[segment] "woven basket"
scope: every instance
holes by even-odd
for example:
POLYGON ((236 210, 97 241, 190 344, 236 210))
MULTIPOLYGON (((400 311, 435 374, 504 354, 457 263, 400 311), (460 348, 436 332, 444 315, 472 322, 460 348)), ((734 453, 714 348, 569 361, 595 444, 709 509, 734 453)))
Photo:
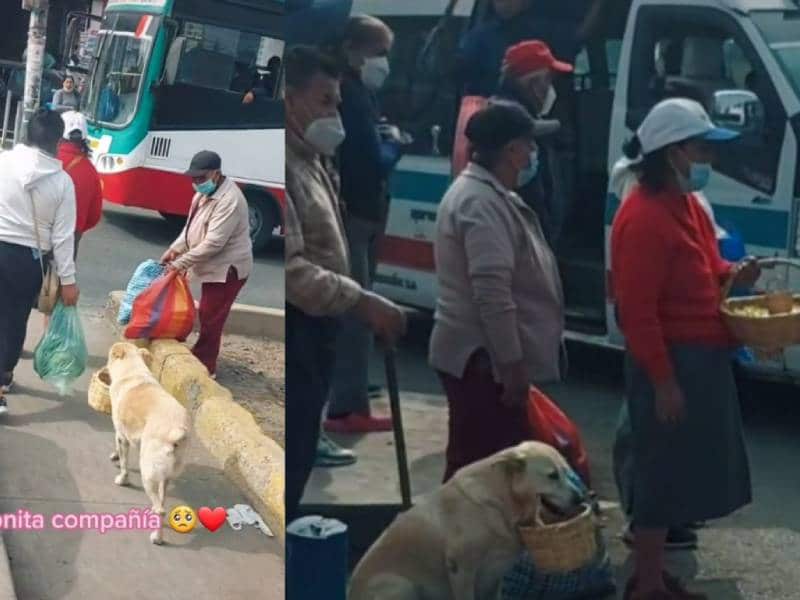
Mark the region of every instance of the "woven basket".
MULTIPOLYGON (((762 350, 777 351, 800 343, 800 313, 771 314, 768 316, 758 317, 742 314, 738 311, 748 307, 752 307, 771 312, 791 299, 795 305, 800 305, 800 295, 783 292, 731 299, 727 298, 736 278, 735 274, 730 277, 723 290, 723 301, 720 309, 722 317, 732 336, 743 345, 762 350)), ((759 264, 763 267, 768 268, 780 265, 785 265, 800 268, 798 263, 784 259, 760 259, 759 264)), ((742 268, 740 264, 736 269, 742 268)))
POLYGON ((111 415, 110 378, 107 368, 103 369, 94 373, 92 377, 88 392, 88 404, 96 411, 111 415))
POLYGON ((533 563, 538 570, 544 573, 568 573, 587 566, 596 558, 598 549, 595 524, 592 508, 588 505, 579 515, 569 520, 549 525, 530 527, 521 526, 519 529, 523 542, 531 554, 533 563))

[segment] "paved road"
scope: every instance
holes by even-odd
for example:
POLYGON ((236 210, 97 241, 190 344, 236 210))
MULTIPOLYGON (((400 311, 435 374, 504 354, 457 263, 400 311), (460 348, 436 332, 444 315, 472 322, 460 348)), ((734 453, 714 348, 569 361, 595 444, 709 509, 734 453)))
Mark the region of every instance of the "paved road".
MULTIPOLYGON (((103 220, 97 228, 88 233, 81 243, 78 265, 83 307, 98 307, 104 305, 109 292, 113 290, 124 290, 132 273, 139 263, 149 258, 158 259, 177 234, 176 230, 157 214, 152 212, 106 204, 103 220)), ((239 298, 240 302, 253 305, 277 308, 284 308, 284 260, 280 243, 276 242, 273 247, 256 255, 256 269, 239 298)))
MULTIPOLYGON (((711 600, 788 600, 800 597, 800 572, 796 567, 800 558, 800 490, 796 466, 800 452, 800 407, 797 389, 761 384, 743 386, 743 410, 753 482, 754 503, 701 533, 701 549, 695 553, 671 553, 671 567, 685 577, 698 580, 698 590, 708 593, 711 600)), ((603 501, 614 503, 618 500, 611 469, 611 448, 622 395, 621 359, 617 356, 585 348, 571 348, 571 380, 548 391, 580 427, 591 461, 593 484, 603 501)), ((426 364, 426 331, 424 327, 414 332, 412 339, 398 354, 398 371, 414 496, 424 494, 438 486, 443 472, 447 422, 446 404, 439 382, 426 364)), ((355 466, 342 469, 316 469, 304 500, 307 504, 386 504, 400 501, 392 434, 373 434, 356 438, 340 437, 336 440, 356 450, 360 460, 355 466)), ((623 523, 619 509, 608 510, 607 532, 613 562, 622 583, 631 567, 629 553, 616 537, 623 523)), ((373 361, 373 381, 382 381, 381 356, 373 361)), ((351 522, 358 529, 362 516, 351 522)), ((383 400, 377 410, 387 411, 383 400)))

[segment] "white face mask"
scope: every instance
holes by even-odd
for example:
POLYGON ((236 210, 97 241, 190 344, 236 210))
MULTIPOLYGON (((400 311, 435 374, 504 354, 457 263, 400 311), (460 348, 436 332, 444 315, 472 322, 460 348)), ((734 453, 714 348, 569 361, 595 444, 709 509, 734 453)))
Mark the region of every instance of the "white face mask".
POLYGON ((377 91, 382 88, 390 73, 390 67, 388 59, 385 55, 378 57, 372 57, 367 59, 361 69, 361 76, 364 84, 373 91, 377 91))
POLYGON ((326 156, 334 156, 336 150, 345 139, 345 132, 340 115, 334 117, 321 118, 314 121, 307 127, 304 136, 305 140, 314 147, 317 151, 326 156))
POLYGON ((540 112, 540 116, 544 116, 549 114, 553 108, 555 103, 557 99, 557 94, 552 84, 548 89, 547 94, 544 100, 542 108, 540 112))

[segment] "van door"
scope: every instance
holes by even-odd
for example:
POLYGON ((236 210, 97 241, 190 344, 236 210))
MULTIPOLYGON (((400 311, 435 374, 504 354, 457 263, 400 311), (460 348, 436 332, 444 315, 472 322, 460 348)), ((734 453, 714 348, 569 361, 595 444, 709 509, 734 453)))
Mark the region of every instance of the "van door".
POLYGON ((441 21, 449 1, 399 3, 392 1, 357 0, 352 8, 355 13, 360 9, 385 21, 394 32, 395 42, 390 58, 391 74, 379 96, 381 111, 387 122, 410 134, 414 139, 390 179, 391 201, 386 233, 380 244, 374 287, 377 292, 399 303, 428 310, 434 310, 437 295, 433 247, 438 206, 450 184, 450 160, 459 103, 459 92, 455 80, 449 76, 459 40, 468 26, 471 4, 460 3, 452 16, 441 21), (431 30, 442 24, 440 35, 431 44, 431 30), (420 50, 427 45, 431 50, 422 57, 420 50))
MULTIPOLYGON (((688 97, 699 101, 711 112, 714 92, 722 90, 738 89, 754 91, 765 106, 766 127, 762 133, 744 135, 727 145, 718 155, 711 181, 705 193, 713 205, 716 220, 723 228, 739 233, 745 241, 749 253, 762 256, 787 256, 791 241, 792 204, 795 164, 784 159, 790 154, 795 157, 797 143, 789 127, 788 116, 769 70, 749 27, 745 27, 746 17, 727 10, 716 4, 703 6, 640 6, 632 22, 633 26, 625 110, 625 128, 630 136, 656 102, 671 97, 688 97)), ((606 217, 609 224, 618 206, 619 199, 611 198, 606 217)))

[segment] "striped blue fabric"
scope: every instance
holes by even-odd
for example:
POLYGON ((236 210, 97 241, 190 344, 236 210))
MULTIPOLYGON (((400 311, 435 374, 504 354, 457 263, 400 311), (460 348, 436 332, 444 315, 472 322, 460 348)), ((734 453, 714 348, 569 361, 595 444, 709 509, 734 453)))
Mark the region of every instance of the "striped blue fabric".
POLYGON ((600 599, 614 593, 616 589, 616 585, 611 563, 601 535, 598 531, 598 555, 592 563, 583 568, 569 573, 561 574, 542 573, 537 570, 530 555, 527 551, 522 554, 510 572, 503 579, 501 600, 567 600, 600 599))
POLYGON ((130 320, 133 306, 135 299, 166 271, 165 267, 155 260, 147 260, 139 265, 135 271, 127 287, 125 296, 120 306, 118 317, 118 323, 121 325, 127 325, 130 320))

